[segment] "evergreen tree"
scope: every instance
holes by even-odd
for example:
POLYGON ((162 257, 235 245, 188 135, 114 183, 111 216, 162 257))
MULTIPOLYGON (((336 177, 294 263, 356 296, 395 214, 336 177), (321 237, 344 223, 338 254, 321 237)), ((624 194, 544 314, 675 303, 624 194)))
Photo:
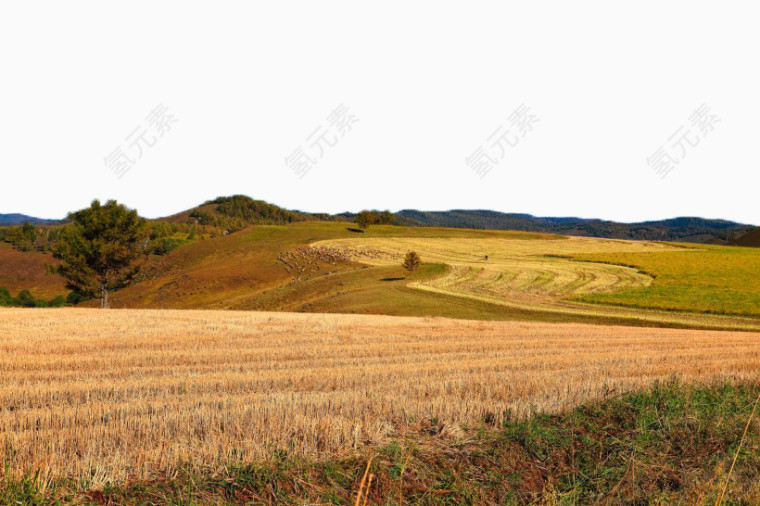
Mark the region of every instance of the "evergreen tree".
POLYGON ((109 293, 128 285, 139 271, 140 265, 139 261, 144 255, 148 237, 146 221, 138 216, 137 212, 129 209, 113 200, 108 201, 104 206, 96 199, 90 207, 70 214, 71 224, 63 229, 53 251, 54 257, 62 262, 57 268, 57 272, 67 280, 67 287, 78 294, 79 298, 100 296, 101 308, 109 308, 109 293))

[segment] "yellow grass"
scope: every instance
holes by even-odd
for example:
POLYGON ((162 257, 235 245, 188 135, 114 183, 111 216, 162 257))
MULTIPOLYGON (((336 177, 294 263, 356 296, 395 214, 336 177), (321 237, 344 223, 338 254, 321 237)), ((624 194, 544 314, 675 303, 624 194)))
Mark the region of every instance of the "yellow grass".
POLYGON ((87 478, 93 483, 171 475, 183 462, 216 469, 228 462, 266 457, 276 448, 297 455, 345 454, 419 429, 434 419, 445 425, 442 437, 458 438, 463 426, 476 427, 487 418, 500 422, 508 410, 520 418, 536 411, 559 411, 589 400, 677 375, 690 380, 756 379, 760 370, 760 334, 511 322, 485 322, 373 316, 191 311, 107 311, 80 309, 46 310, 0 309, 0 454, 13 474, 40 468, 42 479, 57 477, 87 478))
POLYGON ((387 238, 338 239, 318 242, 318 246, 333 248, 351 256, 354 260, 377 265, 400 264, 407 251, 418 251, 426 262, 444 263, 453 267, 444 277, 422 284, 453 292, 495 296, 531 298, 564 297, 571 295, 610 291, 646 286, 652 283, 651 277, 629 267, 577 261, 556 257, 583 253, 678 251, 678 248, 660 243, 600 239, 580 237, 534 241, 511 239, 387 238))

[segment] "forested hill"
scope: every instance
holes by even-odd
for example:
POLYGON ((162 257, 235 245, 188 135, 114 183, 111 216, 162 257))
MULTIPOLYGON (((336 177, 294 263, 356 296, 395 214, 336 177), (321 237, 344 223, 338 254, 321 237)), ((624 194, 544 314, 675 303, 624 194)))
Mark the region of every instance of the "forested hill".
POLYGON ((727 243, 746 233, 750 226, 730 221, 708 219, 693 217, 684 217, 665 220, 636 223, 622 223, 597 219, 587 219, 571 217, 537 217, 527 214, 504 213, 486 210, 458 210, 430 212, 413 210, 404 210, 397 213, 397 224, 411 226, 436 226, 440 227, 528 231, 622 239, 679 241, 703 243, 727 243))
POLYGON ((159 220, 174 223, 185 224, 208 225, 224 228, 232 231, 251 225, 271 224, 278 225, 296 222, 311 221, 343 221, 344 218, 323 213, 307 213, 295 210, 288 210, 261 200, 255 200, 245 195, 236 195, 228 197, 220 197, 206 202, 199 206, 159 220))

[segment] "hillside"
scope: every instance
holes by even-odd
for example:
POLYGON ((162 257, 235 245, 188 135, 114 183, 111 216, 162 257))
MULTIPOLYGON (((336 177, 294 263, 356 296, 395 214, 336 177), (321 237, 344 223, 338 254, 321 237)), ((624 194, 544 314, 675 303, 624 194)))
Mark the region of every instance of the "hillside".
MULTIPOLYGON (((151 257, 136 284, 112 295, 112 306, 118 308, 263 310, 297 312, 376 314, 402 316, 436 316, 465 319, 576 322, 673 327, 755 329, 760 327, 754 311, 742 311, 758 297, 751 288, 730 291, 731 299, 721 295, 710 304, 735 307, 734 316, 707 314, 683 314, 646 308, 588 304, 570 301, 569 296, 650 286, 653 277, 635 268, 599 263, 579 262, 566 257, 583 252, 612 254, 637 251, 646 256, 661 251, 682 251, 682 247, 652 243, 586 238, 570 238, 538 233, 417 227, 371 226, 364 234, 343 223, 301 222, 284 225, 252 226, 231 234, 187 244, 161 257, 151 257), (411 277, 401 266, 403 253, 410 248, 419 250, 424 263, 411 277), (485 265, 483 259, 484 251, 492 255, 485 265)), ((686 271, 678 277, 697 299, 703 290, 686 271)), ((672 309, 689 309, 687 302, 671 296, 664 299, 672 309)), ((737 281, 730 271, 722 273, 726 288, 737 281)), ((724 256, 702 257, 709 252, 693 251, 706 261, 723 261, 724 256)))
POLYGON ((56 275, 47 274, 45 266, 55 262, 51 254, 36 252, 21 252, 14 249, 8 244, 0 242, 0 288, 6 288, 14 294, 23 290, 28 290, 36 297, 50 299, 60 295, 66 295, 68 291, 62 278, 56 275))
MULTIPOLYGON (((196 207, 168 217, 149 220, 150 241, 146 246, 147 252, 152 255, 164 255, 183 245, 197 241, 231 233, 251 225, 280 225, 308 221, 344 221, 344 218, 321 214, 306 213, 288 210, 272 204, 241 195, 235 195, 228 197, 220 197, 196 207)), ((58 238, 63 221, 56 226, 46 225, 44 220, 38 220, 38 224, 22 221, 23 225, 14 225, 0 226, 0 241, 9 244, 18 251, 50 252, 58 238)), ((13 221, 22 220, 26 215, 13 215, 13 221)))
POLYGON ((751 229, 751 230, 730 242, 732 245, 748 247, 760 247, 760 227, 751 229))
MULTIPOLYGON (((358 229, 350 214, 333 216, 289 210, 241 195, 214 199, 182 213, 151 221, 146 262, 135 284, 112 295, 114 308, 234 309, 303 312, 333 312, 498 320, 507 319, 746 329, 760 328, 760 300, 753 274, 760 264, 756 250, 709 245, 698 247, 662 243, 689 233, 687 239, 718 242, 718 235, 738 234, 738 224, 722 220, 683 218, 631 225, 573 218, 541 218, 484 211, 457 211, 433 213, 406 210, 397 215, 397 225, 371 225, 365 230, 358 229), (423 258, 423 265, 411 276, 401 267, 403 256, 412 249, 423 258), (452 227, 423 227, 421 219, 452 227), (631 239, 654 235, 657 242, 631 239), (508 226, 518 230, 494 230, 486 227, 508 226), (595 236, 601 234, 615 235, 614 240, 595 236), (551 234, 527 229, 551 230, 551 234)), ((62 227, 26 226, 0 227, 0 285, 14 294, 29 289, 34 297, 50 298, 67 294, 59 277, 45 274, 46 265, 55 263, 49 253, 62 227)), ((392 213, 377 213, 376 219, 393 219, 392 213)))
POLYGON ((461 228, 505 230, 517 230, 552 233, 567 235, 624 239, 673 241, 703 243, 726 243, 745 230, 748 226, 731 221, 686 217, 637 223, 624 223, 594 219, 587 219, 571 217, 537 217, 527 214, 504 213, 486 210, 458 210, 429 212, 413 210, 402 210, 396 214, 398 223, 409 226, 427 226, 461 228))
MULTIPOLYGON (((114 307, 243 309, 324 312, 351 312, 404 315, 432 314, 455 317, 463 310, 468 318, 482 313, 477 305, 434 294, 422 294, 406 286, 407 281, 401 265, 373 267, 354 262, 345 256, 306 247, 320 240, 361 237, 392 237, 509 238, 541 239, 554 236, 519 232, 481 231, 416 227, 372 226, 362 235, 342 223, 316 222, 300 222, 287 225, 270 225, 254 226, 223 236, 186 245, 165 256, 151 258, 138 284, 117 293, 114 298, 114 307)), ((433 275, 438 267, 428 265, 419 275, 433 275)), ((492 306, 490 318, 497 318, 503 310, 492 306)))
MULTIPOLYGON (((237 231, 186 241, 160 255, 150 255, 135 284, 112 294, 113 308, 266 310, 300 312, 378 314, 402 316, 437 316, 466 319, 577 322, 674 327, 760 329, 758 290, 745 274, 760 265, 757 250, 719 246, 688 247, 651 242, 561 236, 531 232, 372 225, 365 232, 356 229, 354 224, 321 221, 301 221, 280 225, 251 225, 237 231), (423 265, 410 276, 401 266, 405 252, 415 249, 422 257, 423 265), (711 285, 699 281, 713 278, 711 285), (673 311, 692 311, 683 315, 673 311)), ((66 295, 59 277, 45 274, 45 264, 54 263, 48 254, 18 252, 6 244, 0 257, 0 287, 7 286, 13 293, 26 288, 36 297, 66 295)), ((96 300, 83 304, 96 307, 96 300)), ((165 227, 177 225, 158 221, 165 227)))

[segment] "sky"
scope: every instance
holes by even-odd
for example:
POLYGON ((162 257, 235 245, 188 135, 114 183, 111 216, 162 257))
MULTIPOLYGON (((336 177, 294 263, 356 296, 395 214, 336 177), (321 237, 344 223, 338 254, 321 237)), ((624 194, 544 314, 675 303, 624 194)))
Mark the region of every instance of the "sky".
POLYGON ((292 209, 333 213, 371 208, 397 210, 489 209, 538 215, 594 217, 628 222, 696 215, 760 225, 757 195, 760 155, 756 146, 760 124, 760 79, 756 52, 760 42, 758 2, 649 1, 631 2, 589 1, 357 2, 144 1, 108 2, 3 1, 0 10, 0 213, 17 212, 57 219, 96 200, 116 199, 150 218, 174 214, 221 195, 244 194, 292 209))

